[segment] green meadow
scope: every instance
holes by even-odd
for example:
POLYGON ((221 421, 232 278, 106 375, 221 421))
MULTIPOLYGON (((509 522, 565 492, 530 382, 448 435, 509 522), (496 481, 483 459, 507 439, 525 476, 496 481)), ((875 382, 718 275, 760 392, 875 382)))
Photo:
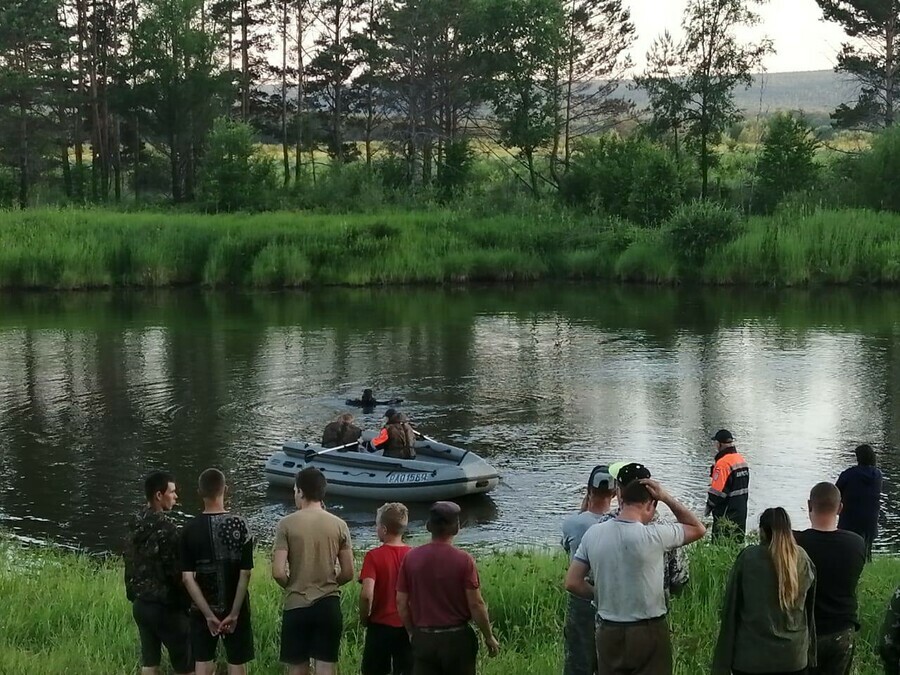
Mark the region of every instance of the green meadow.
MULTIPOLYGON (((0 546, 3 561, 0 574, 0 673, 58 674, 63 673, 123 674, 139 671, 137 634, 125 596, 121 561, 113 556, 102 559, 74 553, 23 547, 8 541, 0 546)), ((549 675, 561 672, 565 596, 562 586, 567 561, 559 555, 546 551, 477 553, 483 589, 502 651, 496 659, 482 654, 478 672, 488 675, 527 673, 549 675)), ((727 575, 737 549, 695 544, 690 551, 691 583, 673 602, 670 617, 678 675, 707 673, 719 626, 718 613, 727 575)), ((854 672, 862 675, 881 671, 874 649, 884 610, 900 576, 900 560, 882 556, 866 568, 859 593, 862 628, 854 672)), ((268 559, 259 554, 250 587, 257 656, 250 673, 281 674, 278 658, 280 619, 280 590, 270 578, 268 559)), ((358 673, 364 634, 356 619, 357 583, 346 586, 342 598, 346 626, 340 668, 342 673, 358 673)))

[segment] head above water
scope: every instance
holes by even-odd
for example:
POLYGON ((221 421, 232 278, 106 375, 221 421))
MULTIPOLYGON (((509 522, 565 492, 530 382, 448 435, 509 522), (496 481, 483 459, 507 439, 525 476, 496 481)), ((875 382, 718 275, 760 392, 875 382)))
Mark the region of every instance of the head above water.
POLYGON ((198 491, 201 497, 205 501, 212 501, 224 497, 227 489, 226 480, 223 472, 216 468, 210 468, 203 471, 200 475, 198 482, 198 491))
POLYGON ((440 501, 434 503, 431 508, 427 525, 427 529, 435 539, 450 539, 458 534, 460 530, 460 515, 461 509, 456 503, 447 501, 440 501))
POLYGON ((866 466, 877 466, 877 458, 875 450, 869 444, 864 444, 858 446, 855 450, 855 454, 859 465, 866 466))
POLYGON ((155 510, 169 511, 177 504, 177 496, 174 478, 170 473, 163 471, 154 471, 147 476, 144 483, 144 487, 146 500, 149 506, 155 510))
POLYGON ((374 394, 372 389, 367 389, 363 390, 362 399, 364 401, 370 401, 375 400, 374 394))
POLYGON ((323 473, 318 469, 314 467, 307 467, 300 471, 295 478, 295 496, 298 503, 300 500, 310 503, 320 503, 324 500, 327 489, 327 481, 323 473))

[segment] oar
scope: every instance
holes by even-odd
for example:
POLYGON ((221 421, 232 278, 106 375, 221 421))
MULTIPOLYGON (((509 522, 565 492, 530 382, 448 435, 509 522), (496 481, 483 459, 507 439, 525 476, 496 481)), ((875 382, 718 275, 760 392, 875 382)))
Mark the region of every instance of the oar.
POLYGON ((344 449, 354 446, 360 446, 360 441, 358 440, 356 441, 332 448, 327 449, 322 451, 318 451, 308 449, 306 453, 307 459, 311 453, 314 457, 326 454, 334 451, 338 451, 344 449))

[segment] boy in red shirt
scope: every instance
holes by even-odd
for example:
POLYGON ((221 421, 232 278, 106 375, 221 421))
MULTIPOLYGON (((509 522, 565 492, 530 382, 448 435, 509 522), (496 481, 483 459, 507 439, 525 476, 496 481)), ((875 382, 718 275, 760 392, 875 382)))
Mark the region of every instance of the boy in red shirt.
POLYGON ((409 636, 398 613, 396 605, 396 593, 397 579, 402 561, 411 548, 402 542, 402 536, 408 524, 408 508, 400 503, 388 503, 378 509, 376 517, 376 533, 382 545, 368 552, 365 556, 360 575, 361 589, 359 604, 360 620, 367 628, 362 664, 362 675, 409 675, 411 671, 411 658, 409 636))

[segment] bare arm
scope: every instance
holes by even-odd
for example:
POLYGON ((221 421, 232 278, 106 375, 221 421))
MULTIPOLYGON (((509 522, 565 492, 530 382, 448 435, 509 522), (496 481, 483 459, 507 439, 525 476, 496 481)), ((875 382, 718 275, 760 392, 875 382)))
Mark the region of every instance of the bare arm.
POLYGON ((213 635, 217 635, 221 628, 221 622, 211 610, 200 588, 196 581, 194 571, 184 571, 182 574, 182 581, 194 604, 201 613, 205 617, 209 631, 213 635))
POLYGON ((280 587, 286 588, 289 583, 288 554, 286 550, 274 550, 271 569, 273 578, 280 587))
POLYGON ((354 576, 354 565, 352 548, 348 547, 338 552, 338 561, 340 569, 336 579, 338 585, 344 585, 352 580, 354 576))
POLYGON ((408 593, 398 591, 396 595, 396 602, 398 613, 405 628, 408 634, 412 635, 414 628, 411 615, 409 608, 409 597, 408 593))
POLYGON ((666 491, 656 480, 646 479, 641 481, 647 488, 653 498, 663 503, 671 510, 677 521, 684 529, 684 545, 689 544, 702 538, 706 532, 706 528, 700 520, 689 508, 682 504, 666 491))
POLYGON ((480 588, 470 589, 466 588, 466 596, 468 607, 473 619, 481 632, 487 647, 491 656, 495 656, 499 649, 499 645, 493 634, 491 623, 489 618, 488 609, 481 593, 480 588))
POLYGON ((361 590, 359 598, 359 611, 360 623, 367 626, 369 617, 371 613, 374 594, 375 579, 370 578, 366 578, 361 580, 361 590))
POLYGON ((574 558, 568 570, 565 581, 565 587, 567 591, 575 595, 584 599, 593 599, 594 595, 594 588, 586 579, 589 572, 589 567, 583 562, 574 558))
POLYGON ((230 615, 237 617, 246 598, 252 570, 244 569, 241 571, 230 615))

